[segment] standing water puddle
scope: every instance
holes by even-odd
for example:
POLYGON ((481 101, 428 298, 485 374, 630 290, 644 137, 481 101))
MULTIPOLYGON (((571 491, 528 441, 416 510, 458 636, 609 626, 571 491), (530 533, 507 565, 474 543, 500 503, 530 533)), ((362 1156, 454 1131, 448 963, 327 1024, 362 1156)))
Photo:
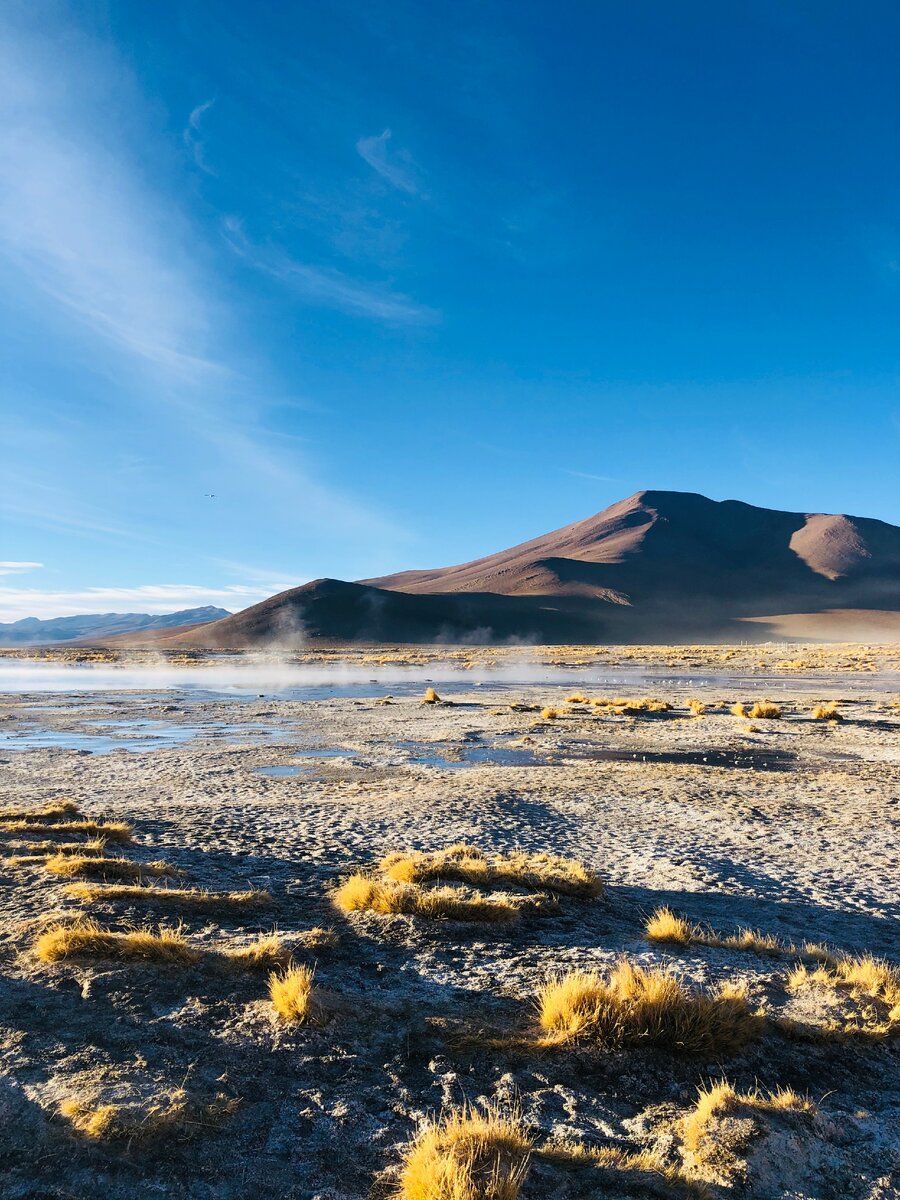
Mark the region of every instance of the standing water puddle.
POLYGON ((271 736, 277 731, 268 728, 233 725, 221 725, 209 727, 172 725, 164 722, 141 718, 137 719, 100 719, 83 722, 87 727, 123 731, 123 735, 65 730, 40 729, 17 732, 0 731, 0 749, 19 751, 42 749, 62 749, 102 755, 121 750, 136 753, 175 748, 201 736, 212 737, 230 736, 251 737, 271 736))

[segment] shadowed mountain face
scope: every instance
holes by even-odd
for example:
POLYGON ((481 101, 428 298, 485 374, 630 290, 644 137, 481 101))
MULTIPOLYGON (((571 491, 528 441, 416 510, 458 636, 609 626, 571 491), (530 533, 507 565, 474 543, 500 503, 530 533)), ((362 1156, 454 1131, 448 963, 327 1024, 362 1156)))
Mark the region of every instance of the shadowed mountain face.
POLYGON ((268 643, 299 644, 308 638, 338 641, 405 642, 525 640, 539 642, 637 642, 765 640, 792 624, 812 639, 846 640, 880 631, 880 640, 900 638, 900 528, 872 519, 780 512, 733 501, 714 502, 698 494, 644 491, 596 515, 494 555, 456 566, 391 575, 354 584, 324 579, 284 593, 223 621, 170 640, 170 644, 235 647, 268 643))

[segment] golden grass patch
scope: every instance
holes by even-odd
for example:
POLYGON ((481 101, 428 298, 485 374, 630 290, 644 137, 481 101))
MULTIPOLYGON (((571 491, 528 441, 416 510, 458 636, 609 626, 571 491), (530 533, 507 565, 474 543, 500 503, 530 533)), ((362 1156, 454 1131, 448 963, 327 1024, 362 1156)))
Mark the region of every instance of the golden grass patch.
POLYGON ((795 953, 797 948, 791 944, 783 943, 771 935, 747 928, 739 929, 736 934, 726 935, 705 928, 677 915, 669 907, 661 907, 654 912, 645 924, 645 935, 650 941, 678 945, 683 947, 693 944, 705 945, 713 948, 781 954, 795 953))
POLYGON ((15 807, 0 809, 0 822, 13 821, 22 822, 28 824, 55 821, 61 818, 80 814, 77 804, 70 800, 65 799, 52 802, 40 809, 15 807))
POLYGON ((200 957, 200 952, 189 945, 179 928, 160 928, 157 932, 147 929, 115 932, 104 929, 94 921, 84 920, 72 925, 58 924, 39 935, 34 944, 34 954, 43 962, 54 962, 73 957, 87 957, 188 965, 196 963, 200 957))
POLYGON ((557 720, 560 716, 559 710, 553 707, 548 706, 541 709, 541 718, 546 721, 550 721, 557 720))
POLYGON ((456 844, 444 850, 427 853, 415 851, 396 852, 385 857, 380 864, 381 871, 390 879, 403 883, 417 883, 438 879, 450 879, 476 886, 489 887, 512 885, 534 889, 545 889, 559 894, 590 898, 600 896, 603 891, 603 883, 595 873, 575 860, 545 853, 528 854, 518 851, 487 856, 477 847, 465 844, 456 844))
POLYGON ((768 700, 756 701, 751 708, 748 714, 750 719, 780 719, 782 716, 782 710, 780 706, 775 703, 768 700))
POLYGON ((607 1049, 651 1045, 682 1053, 725 1053, 738 1050, 761 1032, 762 1018, 751 1010, 745 987, 727 983, 708 993, 690 989, 668 972, 644 969, 622 959, 606 978, 596 972, 574 971, 546 983, 537 998, 539 1025, 544 1032, 543 1041, 547 1047, 581 1041, 607 1049))
POLYGON ((596 1182, 604 1186, 604 1192, 597 1192, 589 1183, 587 1195, 598 1196, 605 1194, 607 1185, 611 1194, 616 1194, 621 1190, 631 1191, 636 1186, 642 1193, 649 1192, 669 1199, 673 1194, 705 1198, 708 1194, 706 1188, 692 1180, 676 1167, 669 1165, 650 1151, 629 1151, 617 1146, 594 1146, 571 1140, 552 1140, 534 1153, 553 1165, 564 1169, 589 1170, 596 1182))
POLYGON ((71 877, 81 875, 97 878, 112 879, 134 879, 172 877, 179 875, 180 871, 167 862, 160 860, 148 863, 138 863, 127 859, 60 854, 48 858, 43 864, 45 869, 51 873, 63 877, 71 877))
POLYGON ((694 716, 698 717, 703 716, 706 712, 706 705, 700 700, 696 698, 692 698, 687 701, 687 708, 694 716))
POLYGON ((0 821, 0 833, 38 834, 46 838, 49 834, 58 834, 69 837, 80 834, 95 838, 99 837, 109 841, 122 842, 131 842, 133 838, 133 829, 124 822, 102 822, 86 819, 67 822, 39 824, 20 820, 0 821))
POLYGON ((358 872, 348 878, 333 896, 334 903, 342 912, 370 911, 383 915, 401 914, 422 916, 433 919, 441 918, 468 922, 507 923, 518 919, 522 905, 507 898, 488 899, 453 887, 425 889, 413 884, 378 879, 358 872))
POLYGON ((90 1103, 77 1098, 68 1098, 61 1103, 59 1111, 76 1132, 92 1140, 103 1141, 126 1140, 133 1143, 150 1142, 162 1137, 172 1137, 183 1141, 206 1129, 215 1128, 237 1108, 239 1102, 220 1095, 206 1104, 191 1100, 183 1089, 177 1089, 151 1101, 145 1106, 90 1103))
POLYGON ((442 703, 441 698, 433 687, 428 687, 421 702, 423 704, 431 704, 442 703))
POLYGON ((736 717, 745 718, 749 718, 749 713, 745 706, 742 702, 737 702, 730 707, 730 713, 736 717))
POLYGON ((900 1035, 900 968, 871 955, 853 956, 836 955, 825 952, 813 969, 802 963, 793 968, 786 978, 787 991, 794 992, 817 985, 849 998, 854 1002, 854 1011, 844 1018, 840 1032, 848 1034, 864 1034, 878 1038, 892 1038, 900 1035))
POLYGON ((273 973, 269 978, 269 993, 273 1006, 280 1017, 289 1022, 305 1024, 324 1024, 327 1019, 327 1013, 318 991, 314 986, 314 969, 304 965, 294 965, 289 967, 281 974, 273 973))
POLYGON ((468 1108, 451 1112, 438 1122, 425 1126, 405 1156, 396 1200, 516 1200, 529 1170, 532 1150, 531 1141, 517 1117, 505 1117, 493 1108, 484 1113, 468 1108))
POLYGON ((698 1089, 698 1099, 693 1109, 680 1123, 680 1134, 689 1166, 696 1172, 715 1182, 726 1183, 741 1167, 739 1155, 761 1132, 756 1118, 761 1114, 790 1113, 811 1117, 818 1111, 812 1101, 790 1089, 780 1088, 766 1093, 758 1089, 750 1093, 741 1093, 726 1080, 698 1089))
POLYGON ((836 700, 828 703, 818 704, 812 710, 812 716, 814 720, 839 721, 843 721, 843 716, 839 710, 836 700))
POLYGON ((198 909, 242 909, 264 907, 273 904, 273 898, 268 891, 260 890, 217 892, 198 889, 184 889, 124 884, 100 884, 81 881, 66 886, 65 893, 73 898, 90 903, 111 900, 135 900, 198 909))

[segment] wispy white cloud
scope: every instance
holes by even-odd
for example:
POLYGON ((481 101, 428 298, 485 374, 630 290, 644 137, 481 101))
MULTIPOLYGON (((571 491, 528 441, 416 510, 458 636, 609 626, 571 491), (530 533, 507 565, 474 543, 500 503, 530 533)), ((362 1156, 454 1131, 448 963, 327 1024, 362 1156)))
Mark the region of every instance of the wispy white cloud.
MULTIPOLYGON (((317 466, 267 434, 260 415, 268 390, 283 390, 253 366, 254 348, 235 337, 240 315, 226 301, 209 252, 181 210, 176 189, 150 164, 169 162, 163 141, 151 125, 152 114, 119 57, 63 22, 48 36, 28 7, 0 10, 0 289, 33 306, 51 349, 60 336, 74 339, 91 368, 117 380, 111 396, 119 419, 127 410, 136 428, 147 419, 168 425, 171 437, 193 442, 196 461, 231 479, 254 501, 316 528, 394 536, 375 508, 320 480, 317 466)), ((400 323, 428 320, 428 311, 399 295, 350 280, 340 274, 275 259, 265 268, 290 280, 298 292, 333 306, 400 323)), ((37 471, 35 486, 21 493, 4 478, 0 499, 7 511, 43 527, 128 536, 107 515, 91 513, 86 491, 52 498, 41 493, 54 482, 37 471)), ((205 112, 201 104, 191 116, 195 128, 205 112)))
POLYGON ((614 483, 619 481, 614 477, 590 473, 576 470, 565 469, 565 473, 571 476, 599 482, 614 483))
POLYGON ((217 588, 190 584, 164 583, 124 587, 95 587, 77 591, 53 591, 0 587, 0 622, 6 623, 33 616, 42 619, 91 613, 134 612, 161 614, 202 606, 211 605, 235 611, 252 605, 268 597, 272 593, 261 585, 237 584, 217 588))
POLYGON ((5 560, 7 561, 0 561, 0 575, 16 575, 43 568, 44 564, 39 562, 19 561, 5 560))
POLYGON ((420 190, 415 177, 414 166, 409 155, 402 150, 391 153, 388 143, 392 140, 392 131, 387 127, 380 135, 360 138, 356 144, 357 151, 363 160, 394 187, 410 195, 417 194, 420 190))
MULTIPOLYGON (((223 368, 207 351, 214 319, 199 279, 192 279, 177 246, 181 225, 176 212, 161 204, 107 129, 97 127, 96 113, 83 111, 76 100, 83 82, 39 40, 0 28, 0 106, 5 114, 0 130, 0 254, 24 282, 50 298, 59 312, 69 314, 115 348, 180 378, 195 378, 223 368)), ((97 61, 91 45, 78 41, 78 62, 102 80, 106 63, 97 61)))
POLYGON ((383 286, 354 279, 336 270, 298 261, 276 246, 252 244, 244 233, 241 221, 233 216, 224 220, 222 228, 224 238, 233 251, 259 270, 283 282, 311 303, 339 310, 350 314, 372 318, 391 324, 425 324, 434 322, 439 316, 435 311, 419 304, 408 297, 383 286))
POLYGON ((196 106, 190 113, 187 124, 183 132, 183 142, 190 151, 197 166, 206 173, 214 176, 218 173, 210 166, 206 159, 204 146, 201 136, 201 122, 204 115, 212 107, 215 102, 214 98, 196 106))

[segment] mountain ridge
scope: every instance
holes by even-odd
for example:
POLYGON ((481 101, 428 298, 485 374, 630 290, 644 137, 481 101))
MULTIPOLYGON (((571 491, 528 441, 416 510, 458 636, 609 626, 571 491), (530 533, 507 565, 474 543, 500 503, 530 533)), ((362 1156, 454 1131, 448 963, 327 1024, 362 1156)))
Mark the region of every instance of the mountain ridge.
POLYGON ((737 500, 714 501, 700 494, 645 489, 593 515, 499 552, 448 567, 408 571, 351 582, 322 578, 275 596, 234 616, 168 640, 162 644, 208 646, 299 645, 307 641, 422 642, 429 641, 640 642, 765 640, 789 618, 803 618, 804 637, 815 638, 818 614, 830 640, 851 640, 855 622, 886 637, 900 637, 900 528, 872 518, 775 510, 737 500))
POLYGON ((230 611, 214 606, 201 606, 167 614, 121 613, 87 614, 45 619, 30 617, 9 623, 0 623, 0 647, 9 648, 32 645, 84 644, 85 640, 100 639, 104 642, 114 637, 142 632, 169 630, 172 634, 231 616, 230 611))

